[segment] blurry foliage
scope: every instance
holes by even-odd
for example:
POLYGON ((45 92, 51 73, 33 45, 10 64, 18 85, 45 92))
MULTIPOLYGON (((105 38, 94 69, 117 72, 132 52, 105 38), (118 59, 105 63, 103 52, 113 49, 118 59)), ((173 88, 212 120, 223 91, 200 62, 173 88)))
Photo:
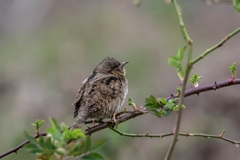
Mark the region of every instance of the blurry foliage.
MULTIPOLYGON (((160 118, 164 116, 169 116, 172 112, 173 111, 177 111, 179 108, 178 104, 177 106, 178 98, 174 98, 169 100, 167 100, 164 98, 156 98, 152 95, 148 98, 146 98, 146 102, 145 107, 150 111, 148 112, 160 118)), ((184 105, 181 107, 186 108, 184 105)))
MULTIPOLYGON (((70 130, 68 128, 65 124, 58 124, 58 123, 55 119, 51 118, 50 120, 52 125, 52 127, 47 129, 47 137, 41 137, 37 139, 36 139, 32 136, 26 132, 25 133, 26 136, 30 142, 30 143, 23 147, 31 153, 36 155, 38 160, 60 160, 68 158, 74 159, 89 160, 89 159, 100 160, 104 159, 104 157, 96 151, 107 141, 105 140, 101 140, 96 142, 93 145, 89 136, 85 136, 84 132, 80 129, 70 130), (72 141, 69 143, 67 142, 72 141)), ((38 119, 35 123, 35 124, 37 131, 39 128, 39 120, 38 119)))
POLYGON ((184 48, 178 50, 177 56, 172 56, 169 58, 168 59, 168 63, 172 66, 176 68, 177 70, 178 75, 181 81, 183 81, 183 78, 185 74, 184 71, 185 73, 185 69, 183 69, 182 65, 182 61, 184 57, 184 54, 187 48, 187 46, 182 47, 184 48))
POLYGON ((235 79, 236 77, 236 62, 235 62, 229 67, 228 68, 229 70, 232 74, 232 78, 235 79))
POLYGON ((190 82, 192 82, 196 88, 197 87, 198 87, 200 81, 202 77, 203 76, 200 76, 196 73, 195 72, 191 78, 190 77, 190 82))
POLYGON ((235 7, 238 12, 240 12, 240 0, 233 0, 234 7, 235 7))

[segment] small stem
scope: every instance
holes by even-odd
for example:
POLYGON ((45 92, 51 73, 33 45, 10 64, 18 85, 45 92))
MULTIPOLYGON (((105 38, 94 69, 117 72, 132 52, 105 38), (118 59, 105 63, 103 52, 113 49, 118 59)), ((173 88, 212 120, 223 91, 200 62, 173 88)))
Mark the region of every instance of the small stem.
MULTIPOLYGON (((140 137, 157 138, 162 138, 170 136, 172 136, 175 134, 172 132, 161 134, 136 134, 123 132, 117 129, 111 128, 110 126, 110 129, 122 136, 124 136, 134 138, 140 137)), ((220 139, 227 142, 234 144, 240 144, 240 141, 236 141, 222 136, 209 134, 195 133, 188 133, 190 132, 184 133, 180 132, 179 135, 179 136, 188 137, 196 137, 209 138, 220 139)))
MULTIPOLYGON (((188 66, 187 67, 185 75, 183 82, 183 85, 181 91, 178 105, 179 105, 178 115, 177 117, 175 130, 174 135, 174 137, 170 146, 166 155, 165 160, 170 160, 172 154, 175 147, 176 143, 177 142, 180 128, 182 112, 182 108, 181 106, 183 105, 184 101, 184 99, 187 81, 191 70, 191 66, 190 68, 189 63, 187 63, 188 66)), ((193 53, 192 52, 192 46, 190 46, 189 49, 189 54, 193 53)))
MULTIPOLYGON (((0 159, 6 156, 7 155, 8 155, 14 152, 17 153, 18 149, 19 150, 24 146, 29 143, 31 142, 28 140, 24 142, 14 148, 13 148, 6 152, 0 155, 0 159)), ((47 136, 47 133, 42 133, 33 137, 36 139, 42 136, 47 136)))
POLYGON ((193 65, 198 62, 198 61, 202 59, 210 53, 212 52, 223 45, 225 42, 240 32, 240 28, 237 28, 237 29, 228 35, 218 43, 212 47, 208 49, 199 56, 195 58, 195 59, 191 61, 192 66, 193 65))
POLYGON ((182 107, 181 107, 184 103, 184 98, 187 82, 192 66, 190 63, 192 56, 192 47, 193 43, 187 31, 180 11, 177 3, 176 0, 172 0, 175 10, 177 14, 180 25, 181 30, 184 37, 188 45, 188 56, 187 60, 186 69, 183 81, 183 85, 181 91, 178 104, 179 108, 177 117, 175 130, 174 135, 174 137, 171 144, 165 157, 165 160, 170 160, 175 147, 176 143, 177 142, 180 128, 182 112, 182 107))
POLYGON ((177 0, 172 0, 172 2, 174 6, 178 19, 181 31, 184 37, 184 38, 186 41, 188 45, 192 45, 192 41, 187 31, 182 17, 181 13, 179 9, 179 7, 176 1, 177 0))

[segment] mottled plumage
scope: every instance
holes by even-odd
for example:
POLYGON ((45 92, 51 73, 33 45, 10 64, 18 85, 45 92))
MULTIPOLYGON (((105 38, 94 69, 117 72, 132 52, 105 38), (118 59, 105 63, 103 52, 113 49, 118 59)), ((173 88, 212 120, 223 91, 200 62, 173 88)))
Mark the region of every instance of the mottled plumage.
POLYGON ((74 103, 75 107, 74 114, 75 121, 72 127, 72 129, 76 128, 80 128, 85 121, 89 119, 99 120, 105 118, 110 118, 119 111, 125 100, 128 89, 127 79, 125 77, 125 70, 124 66, 128 63, 126 62, 120 62, 113 58, 107 57, 100 64, 96 66, 91 76, 90 76, 85 80, 83 82, 83 86, 78 92, 74 103))

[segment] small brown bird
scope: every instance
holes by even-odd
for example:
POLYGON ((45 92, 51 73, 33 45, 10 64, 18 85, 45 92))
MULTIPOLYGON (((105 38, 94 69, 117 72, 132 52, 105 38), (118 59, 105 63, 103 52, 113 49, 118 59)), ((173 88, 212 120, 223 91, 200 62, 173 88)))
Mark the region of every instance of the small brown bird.
POLYGON ((119 112, 125 100, 126 96, 128 92, 128 83, 125 77, 126 72, 124 66, 129 62, 120 62, 113 58, 107 57, 100 64, 96 66, 91 76, 90 76, 83 81, 83 85, 78 92, 74 103, 75 107, 74 114, 75 122, 70 129, 81 128, 83 124, 88 120, 86 119, 100 120, 104 118, 112 118, 116 124, 115 114, 119 112))

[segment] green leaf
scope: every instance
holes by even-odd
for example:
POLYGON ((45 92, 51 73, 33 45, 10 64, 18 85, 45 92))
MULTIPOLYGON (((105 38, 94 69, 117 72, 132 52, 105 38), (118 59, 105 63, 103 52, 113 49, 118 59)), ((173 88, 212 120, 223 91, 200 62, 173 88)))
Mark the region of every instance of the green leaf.
POLYGON ((91 153, 86 155, 81 158, 83 160, 104 160, 104 158, 101 154, 94 152, 91 153))
POLYGON ((46 139, 46 143, 45 144, 47 149, 52 150, 53 149, 53 145, 52 142, 51 137, 49 137, 46 139))
POLYGON ((105 138, 104 140, 100 140, 94 143, 91 149, 91 151, 94 151, 99 149, 103 146, 104 142, 105 144, 107 140, 105 138))
POLYGON ((177 88, 176 89, 179 96, 181 92, 181 88, 179 87, 177 88))
POLYGON ((128 105, 131 106, 135 106, 135 103, 134 103, 132 98, 130 96, 128 100, 128 105))
POLYGON ((68 151, 68 155, 78 156, 82 154, 83 154, 84 150, 84 144, 82 142, 84 141, 80 140, 82 141, 76 141, 76 144, 75 142, 76 145, 72 145, 68 151))
POLYGON ((161 109, 157 114, 157 115, 160 119, 162 117, 163 109, 161 109))
POLYGON ((44 124, 45 121, 43 120, 42 119, 39 123, 40 127, 43 123, 44 124))
POLYGON ((184 77, 184 71, 183 73, 182 68, 183 67, 179 68, 177 73, 180 80, 183 81, 184 77))
POLYGON ((199 83, 202 77, 203 76, 198 76, 197 72, 196 74, 195 72, 192 77, 191 76, 190 81, 194 84, 195 84, 199 83))
POLYGON ((66 154, 66 150, 62 148, 58 148, 56 151, 57 154, 62 155, 62 156, 66 154))
POLYGON ((171 58, 175 61, 179 61, 179 58, 174 56, 169 57, 171 58))
POLYGON ((221 134, 224 135, 226 131, 227 130, 223 129, 221 134))
POLYGON ((30 142, 31 143, 33 144, 37 144, 37 142, 35 138, 27 133, 25 130, 24 133, 27 138, 30 142))
POLYGON ((240 0, 233 0, 233 4, 235 8, 239 13, 240 11, 240 0))
POLYGON ((40 153, 42 152, 42 150, 38 148, 34 149, 28 151, 33 154, 40 153))
POLYGON ((144 105, 148 107, 151 108, 155 106, 151 103, 148 103, 144 105))
POLYGON ((231 72, 233 77, 236 77, 236 62, 235 62, 229 67, 228 68, 230 72, 231 72))
POLYGON ((159 105, 156 99, 152 94, 150 97, 150 98, 152 102, 155 106, 159 106, 159 105))
POLYGON ((177 105, 173 107, 173 110, 176 111, 179 109, 179 106, 177 105))
POLYGON ((47 129, 47 133, 48 133, 53 136, 51 137, 55 140, 62 141, 64 139, 61 129, 60 125, 59 125, 55 119, 51 118, 50 119, 52 126, 52 127, 47 129))
POLYGON ((87 136, 85 139, 84 151, 87 152, 90 150, 91 146, 91 141, 90 136, 87 136))
POLYGON ((63 133, 64 140, 67 141, 71 139, 77 139, 85 137, 85 134, 84 133, 81 129, 77 128, 79 129, 69 130, 65 130, 63 133))
POLYGON ((34 149, 38 149, 38 146, 35 144, 30 143, 30 144, 25 145, 24 147, 28 150, 34 149))
POLYGON ((62 141, 64 138, 63 134, 58 130, 54 131, 56 132, 51 133, 53 139, 55 140, 62 141))
POLYGON ((43 148, 45 148, 45 144, 44 139, 45 138, 41 137, 39 139, 39 145, 43 148))
POLYGON ((52 118, 50 118, 50 120, 52 127, 60 131, 61 131, 60 125, 57 123, 56 119, 52 118))
POLYGON ((168 63, 172 66, 177 68, 177 69, 181 68, 181 64, 179 60, 175 60, 178 58, 174 57, 169 57, 168 59, 168 63))
POLYGON ((151 114, 158 116, 158 111, 155 109, 150 109, 148 112, 151 114))
POLYGON ((145 102, 146 102, 145 106, 147 107, 145 108, 151 108, 149 109, 153 108, 157 108, 156 109, 160 108, 160 105, 156 99, 152 94, 150 97, 151 98, 146 98, 145 102))
POLYGON ((30 144, 25 145, 24 148, 31 153, 33 153, 34 154, 43 152, 43 150, 41 149, 35 144, 30 143, 30 144))
POLYGON ((164 116, 169 116, 172 112, 174 110, 168 109, 166 110, 165 111, 164 116))
POLYGON ((160 98, 159 101, 164 105, 168 103, 168 101, 164 98, 160 98))
POLYGON ((182 59, 183 59, 185 51, 187 47, 188 46, 184 46, 183 48, 178 50, 178 58, 180 62, 182 59))
POLYGON ((35 123, 30 124, 33 126, 35 126, 36 130, 38 130, 44 122, 44 120, 40 120, 38 118, 35 122, 35 123))
POLYGON ((72 131, 73 133, 76 137, 76 138, 80 138, 85 137, 85 135, 84 131, 78 128, 76 129, 75 129, 72 131))
POLYGON ((161 108, 157 105, 151 104, 145 104, 146 109, 147 108, 154 109, 158 109, 161 108))

